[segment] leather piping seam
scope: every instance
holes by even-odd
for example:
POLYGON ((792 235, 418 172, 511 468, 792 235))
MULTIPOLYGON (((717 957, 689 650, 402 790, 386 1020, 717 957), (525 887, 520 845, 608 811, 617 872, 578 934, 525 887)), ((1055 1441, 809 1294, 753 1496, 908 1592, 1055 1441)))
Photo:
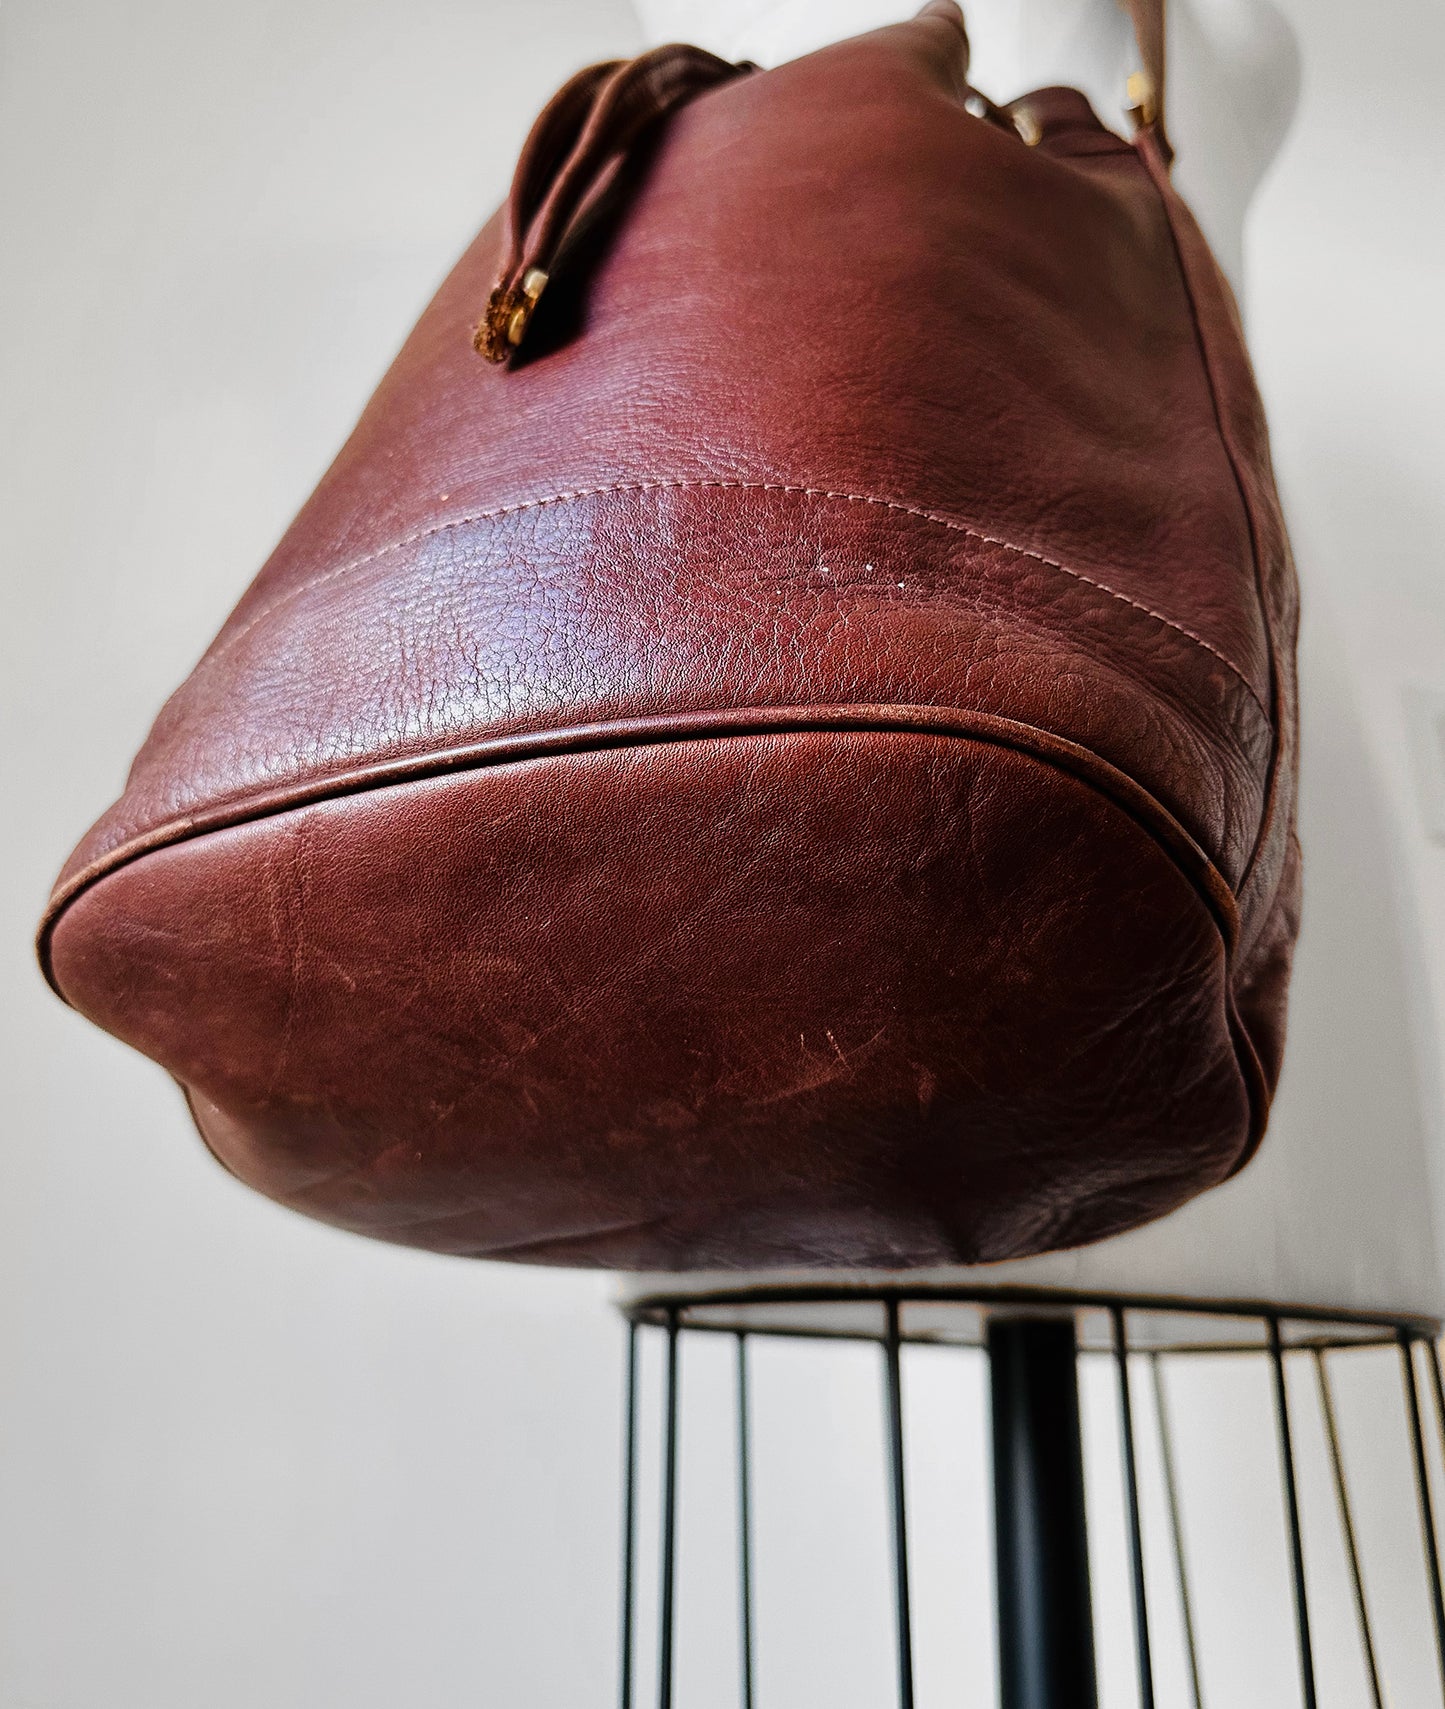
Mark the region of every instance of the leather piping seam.
MULTIPOLYGON (((1177 227, 1176 206, 1180 199, 1152 133, 1144 131, 1136 146, 1160 201, 1188 307, 1215 420, 1216 431, 1236 489, 1250 541, 1255 599, 1266 644, 1271 706, 1268 710, 1256 696, 1271 730, 1271 752, 1262 810, 1254 846, 1240 876, 1240 893, 1246 888, 1272 828, 1278 799, 1277 776, 1283 725, 1281 698, 1282 690, 1273 622, 1264 588, 1258 519, 1241 466, 1241 460, 1220 401, 1220 385, 1210 343, 1198 305, 1194 280, 1177 227), (1148 136, 1153 147, 1143 146, 1148 136)), ((1260 915, 1262 923, 1272 917, 1274 897, 1260 915)))
POLYGON ((759 706, 654 714, 494 736, 448 749, 383 760, 177 817, 122 842, 78 872, 54 891, 39 930, 42 952, 60 915, 81 893, 106 876, 148 854, 214 832, 256 822, 330 800, 456 773, 569 754, 739 737, 818 732, 896 734, 984 740, 1020 751, 1066 771, 1115 802, 1146 828, 1198 888, 1232 951, 1238 935, 1237 894, 1197 840, 1147 788, 1089 748, 1033 724, 961 708, 890 703, 799 706, 759 706))
POLYGON ((858 705, 854 706, 753 708, 655 716, 493 738, 457 749, 378 764, 311 785, 192 818, 176 820, 118 848, 78 874, 54 894, 38 932, 37 955, 45 978, 62 1001, 68 1001, 55 976, 50 953, 54 930, 72 903, 106 877, 160 849, 330 800, 405 783, 554 756, 750 736, 843 733, 959 738, 1011 749, 1069 775, 1123 812, 1156 844, 1194 892, 1219 931, 1223 953, 1226 1020, 1251 1112, 1249 1135, 1229 1173, 1234 1174, 1253 1155, 1268 1114, 1269 1096, 1255 1051, 1235 1008, 1232 976, 1239 936, 1236 894, 1196 840, 1146 788, 1088 748, 1026 723, 961 709, 858 705))
MULTIPOLYGON (((1170 177, 1170 159, 1157 128, 1145 127, 1134 141, 1135 152, 1158 197, 1188 309, 1218 435, 1236 490, 1250 541, 1255 602, 1265 640, 1271 709, 1263 711, 1271 734, 1271 749, 1264 795, 1254 845, 1240 875, 1239 894, 1248 886, 1274 826, 1279 801, 1279 774, 1284 726, 1283 690, 1274 625, 1264 586, 1259 517, 1242 466, 1241 457, 1221 401, 1221 384, 1212 344, 1200 312, 1195 280, 1179 230, 1179 212, 1188 212, 1170 177)), ((1255 1155, 1262 1140, 1272 1096, 1253 1041, 1236 1014, 1232 985, 1229 1000, 1243 1067, 1247 1055, 1255 1090, 1251 1100, 1264 1117, 1256 1120, 1230 1174, 1238 1173, 1255 1155)), ((1289 869, 1288 850, 1268 902, 1259 912, 1257 934, 1266 930, 1275 913, 1289 869)))
POLYGON ((1243 669, 1220 648, 1180 622, 1098 580, 1055 559, 934 512, 880 496, 820 488, 802 484, 708 478, 681 478, 639 482, 624 482, 560 492, 478 512, 413 533, 292 587, 247 619, 234 633, 222 636, 197 667, 205 669, 242 641, 244 637, 276 612, 315 589, 389 555, 453 531, 532 510, 606 496, 665 491, 698 490, 761 491, 872 506, 919 520, 1043 564, 1128 606, 1180 634, 1215 657, 1238 679, 1268 723, 1273 723, 1271 712, 1243 669))

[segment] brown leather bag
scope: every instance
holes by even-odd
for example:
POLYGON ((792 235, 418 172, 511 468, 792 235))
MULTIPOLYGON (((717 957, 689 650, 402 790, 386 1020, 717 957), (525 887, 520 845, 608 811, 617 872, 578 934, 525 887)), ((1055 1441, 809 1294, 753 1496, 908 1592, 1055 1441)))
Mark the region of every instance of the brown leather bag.
POLYGON ((1294 837, 1296 589, 1257 397, 1230 293, 1167 173, 1158 5, 1138 5, 1150 73, 1132 143, 1103 128, 1080 93, 1053 87, 998 108, 971 90, 958 8, 937 0, 917 18, 763 73, 681 47, 582 72, 537 121, 510 195, 432 302, 329 473, 147 740, 123 796, 70 859, 41 932, 42 960, 64 999, 174 1073, 215 1156, 262 1192, 330 1223, 444 1252, 626 1266, 994 1260, 1093 1239, 1151 1219, 1240 1168, 1259 1140, 1279 1066, 1299 881, 1294 837))

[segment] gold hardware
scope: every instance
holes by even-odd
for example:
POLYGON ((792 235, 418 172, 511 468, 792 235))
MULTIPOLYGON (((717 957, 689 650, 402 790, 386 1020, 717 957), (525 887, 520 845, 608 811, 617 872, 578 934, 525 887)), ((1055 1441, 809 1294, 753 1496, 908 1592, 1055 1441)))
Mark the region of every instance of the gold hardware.
POLYGON ((533 267, 525 273, 519 289, 514 291, 500 286, 490 294, 485 312, 474 333, 473 346, 478 353, 493 363, 503 363, 522 341, 535 306, 550 277, 543 269, 533 267))
POLYGON ((1010 115, 1015 128, 1023 142, 1030 147, 1037 146, 1042 138, 1043 130, 1034 114, 1026 107, 1013 108, 1010 115))
POLYGON ((515 295, 498 286, 489 296, 485 311, 474 332, 473 346, 477 353, 490 362, 499 364, 507 360, 510 349, 508 331, 508 324, 515 305, 515 295))
POLYGON ((1147 72, 1140 71, 1129 75, 1126 86, 1128 106, 1128 116, 1138 129, 1153 125, 1157 119, 1157 102, 1153 81, 1147 72))

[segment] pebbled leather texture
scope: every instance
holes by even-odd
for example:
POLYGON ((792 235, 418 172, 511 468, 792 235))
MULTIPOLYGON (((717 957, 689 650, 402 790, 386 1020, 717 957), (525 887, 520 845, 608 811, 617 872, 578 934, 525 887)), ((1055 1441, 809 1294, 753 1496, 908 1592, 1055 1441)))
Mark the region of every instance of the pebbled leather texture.
MULTIPOLYGON (((1169 175, 1156 126, 1124 142, 1065 88, 973 115, 957 9, 935 2, 916 20, 708 88, 619 152, 559 249, 521 346, 494 368, 471 348, 478 313, 521 251, 510 214, 488 223, 423 316, 336 462, 142 748, 123 796, 70 857, 41 930, 41 960, 65 1000, 164 1064, 183 1083, 204 1138, 230 1170, 285 1203, 361 1232, 453 1252, 651 1268, 777 1263, 900 1265, 1003 1258, 1101 1237, 1161 1214, 1240 1167, 1260 1138, 1279 1067, 1300 880, 1294 825, 1296 584, 1235 305, 1169 175)), ((605 76, 569 84, 567 115, 605 76)))

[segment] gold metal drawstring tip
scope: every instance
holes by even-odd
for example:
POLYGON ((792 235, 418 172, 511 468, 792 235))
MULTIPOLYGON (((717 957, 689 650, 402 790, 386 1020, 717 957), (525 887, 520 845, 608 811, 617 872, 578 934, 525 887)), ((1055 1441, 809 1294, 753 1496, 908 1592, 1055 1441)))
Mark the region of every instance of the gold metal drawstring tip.
POLYGON ((1130 119, 1138 130, 1155 124, 1157 117, 1156 93, 1152 79, 1148 73, 1142 71, 1129 74, 1126 87, 1128 105, 1127 112, 1130 119))
POLYGON ((1016 106, 1009 111, 1014 127, 1022 141, 1029 147, 1036 147, 1042 139, 1043 133, 1042 127, 1033 112, 1026 106, 1016 106))
POLYGON ((500 286, 490 294, 483 317, 474 331, 473 346, 478 353, 492 363, 504 363, 522 341, 537 303, 550 277, 543 269, 533 267, 524 274, 519 287, 515 290, 500 286))

